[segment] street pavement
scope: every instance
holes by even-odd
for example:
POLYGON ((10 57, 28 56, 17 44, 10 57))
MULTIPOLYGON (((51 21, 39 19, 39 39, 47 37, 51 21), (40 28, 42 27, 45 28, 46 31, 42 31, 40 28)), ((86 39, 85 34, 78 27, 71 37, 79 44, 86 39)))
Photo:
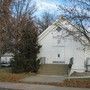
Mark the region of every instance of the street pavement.
POLYGON ((90 90, 90 88, 78 88, 64 87, 55 86, 45 85, 41 85, 38 83, 58 83, 63 82, 64 79, 65 81, 65 77, 64 76, 50 75, 38 75, 34 76, 31 76, 24 79, 20 80, 20 83, 16 83, 4 82, 0 82, 0 90, 90 90), (36 83, 38 84, 34 84, 34 82, 36 83), (33 84, 30 84, 31 83, 33 84))
POLYGON ((90 88, 75 88, 63 87, 59 87, 46 85, 36 85, 32 84, 18 83, 14 83, 4 82, 0 82, 0 87, 1 89, 0 90, 90 90, 90 88))

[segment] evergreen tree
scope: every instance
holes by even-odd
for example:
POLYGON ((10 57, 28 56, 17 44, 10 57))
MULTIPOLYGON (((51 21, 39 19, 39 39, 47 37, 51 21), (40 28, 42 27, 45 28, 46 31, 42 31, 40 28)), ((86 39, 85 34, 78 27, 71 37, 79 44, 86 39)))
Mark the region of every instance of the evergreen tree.
POLYGON ((12 71, 14 72, 18 72, 16 73, 21 72, 31 72, 29 71, 36 73, 38 71, 40 64, 39 66, 40 60, 37 60, 37 54, 39 53, 40 45, 38 43, 38 38, 37 38, 38 36, 37 29, 34 24, 32 20, 30 19, 26 24, 26 25, 21 32, 21 36, 19 41, 17 45, 17 48, 14 53, 14 57, 12 61, 11 62, 12 71))

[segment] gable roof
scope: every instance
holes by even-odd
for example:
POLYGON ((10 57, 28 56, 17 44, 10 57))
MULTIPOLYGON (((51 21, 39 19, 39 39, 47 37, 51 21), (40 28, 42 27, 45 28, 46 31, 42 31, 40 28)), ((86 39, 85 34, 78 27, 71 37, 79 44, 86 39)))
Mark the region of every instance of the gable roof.
MULTIPOLYGON (((64 17, 63 16, 61 17, 57 20, 50 26, 38 36, 38 41, 40 41, 50 33, 48 32, 52 32, 50 31, 57 29, 59 27, 63 29, 64 30, 65 30, 76 39, 80 41, 81 43, 81 44, 90 46, 90 42, 89 41, 85 36, 85 35, 81 33, 81 30, 84 30, 82 28, 78 26, 73 24, 68 20, 64 17)), ((88 34, 88 36, 89 36, 89 35, 88 34)))

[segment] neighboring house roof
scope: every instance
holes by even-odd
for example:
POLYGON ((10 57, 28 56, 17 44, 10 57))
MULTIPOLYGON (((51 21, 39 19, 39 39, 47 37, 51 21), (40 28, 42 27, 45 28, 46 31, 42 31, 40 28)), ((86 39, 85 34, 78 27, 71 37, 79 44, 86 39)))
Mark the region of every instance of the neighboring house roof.
MULTIPOLYGON (((86 36, 79 31, 84 30, 82 28, 78 26, 71 23, 70 21, 63 17, 61 17, 57 20, 50 26, 44 31, 39 35, 38 40, 39 41, 40 41, 50 33, 48 32, 52 32, 50 31, 57 29, 59 27, 63 29, 64 30, 65 30, 76 39, 80 41, 83 45, 89 45, 90 47, 90 43, 89 40, 85 37, 86 36)), ((88 37, 90 34, 90 33, 88 33, 88 37)))

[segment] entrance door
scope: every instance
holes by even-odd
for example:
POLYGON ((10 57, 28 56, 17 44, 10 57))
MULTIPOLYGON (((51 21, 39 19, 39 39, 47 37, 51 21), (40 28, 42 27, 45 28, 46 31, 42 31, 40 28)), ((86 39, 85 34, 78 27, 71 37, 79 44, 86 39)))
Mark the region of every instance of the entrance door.
POLYGON ((55 52, 56 56, 55 54, 55 61, 54 59, 53 63, 61 64, 65 64, 65 54, 64 47, 62 46, 57 46, 59 47, 54 47, 55 49, 56 54, 55 52))
POLYGON ((62 46, 58 48, 57 49, 57 60, 60 62, 58 63, 64 64, 65 62, 65 56, 64 47, 62 46))

